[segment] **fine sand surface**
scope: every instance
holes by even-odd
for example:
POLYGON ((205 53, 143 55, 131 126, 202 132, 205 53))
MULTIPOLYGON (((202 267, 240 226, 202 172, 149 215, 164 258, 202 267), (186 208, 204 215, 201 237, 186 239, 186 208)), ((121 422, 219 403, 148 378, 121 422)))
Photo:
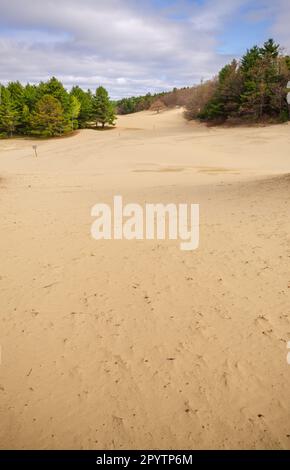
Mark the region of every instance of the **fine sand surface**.
POLYGON ((164 449, 290 449, 290 367, 287 363, 287 343, 290 339, 290 125, 235 129, 209 128, 183 121, 181 109, 158 114, 147 112, 120 118, 116 130, 101 132, 86 129, 74 137, 38 142, 38 159, 33 156, 34 141, 22 139, 0 141, 0 340, 2 355, 0 370, 0 449, 125 449, 141 448, 164 449), (91 208, 98 202, 111 203, 114 195, 122 195, 125 203, 170 202, 199 203, 201 216, 200 247, 196 252, 182 252, 177 241, 94 241, 91 237, 91 208))

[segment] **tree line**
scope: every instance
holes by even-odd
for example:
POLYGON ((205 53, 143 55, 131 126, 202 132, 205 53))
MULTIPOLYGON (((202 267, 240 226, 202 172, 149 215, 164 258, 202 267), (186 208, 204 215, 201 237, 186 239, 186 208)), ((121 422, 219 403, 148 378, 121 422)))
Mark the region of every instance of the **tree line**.
POLYGON ((118 114, 129 114, 138 112, 146 110, 154 110, 158 108, 164 108, 178 106, 185 106, 190 101, 193 91, 193 87, 184 87, 179 89, 175 88, 168 92, 162 92, 154 94, 149 93, 145 95, 128 97, 120 100, 116 102, 118 114))
POLYGON ((0 137, 4 138, 16 135, 43 137, 61 136, 86 127, 99 126, 103 128, 107 125, 114 125, 116 118, 114 103, 110 99, 107 90, 100 86, 94 94, 89 90, 85 91, 76 85, 69 93, 60 81, 54 77, 46 82, 42 82, 38 85, 28 85, 24 86, 18 82, 11 82, 6 86, 0 85, 0 137))
POLYGON ((161 93, 155 94, 148 93, 143 96, 135 96, 124 98, 116 102, 118 113, 122 115, 130 114, 146 110, 149 110, 155 100, 159 99, 162 95, 163 97, 165 93, 161 93))
POLYGON ((229 64, 223 67, 215 79, 195 87, 192 97, 187 106, 186 115, 187 119, 199 119, 210 122, 236 124, 246 122, 250 123, 267 122, 283 122, 289 120, 289 109, 287 101, 287 83, 290 79, 290 57, 284 54, 279 45, 269 38, 261 47, 255 46, 248 50, 240 61, 234 60, 229 64))

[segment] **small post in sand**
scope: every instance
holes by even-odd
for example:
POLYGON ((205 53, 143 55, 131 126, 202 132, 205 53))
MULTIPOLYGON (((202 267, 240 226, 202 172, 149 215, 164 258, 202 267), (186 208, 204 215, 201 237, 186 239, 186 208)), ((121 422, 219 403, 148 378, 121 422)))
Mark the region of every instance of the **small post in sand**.
POLYGON ((38 157, 37 150, 37 145, 33 145, 32 147, 35 153, 35 157, 37 158, 38 157))

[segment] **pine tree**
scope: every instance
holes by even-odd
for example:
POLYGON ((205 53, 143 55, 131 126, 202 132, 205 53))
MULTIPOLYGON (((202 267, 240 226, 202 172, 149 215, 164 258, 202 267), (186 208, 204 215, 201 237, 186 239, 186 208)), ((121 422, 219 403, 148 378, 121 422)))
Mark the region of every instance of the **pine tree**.
POLYGON ((19 114, 17 110, 13 104, 10 93, 8 89, 0 85, 0 133, 7 137, 7 135, 11 137, 16 130, 17 126, 19 123, 19 114))
POLYGON ((26 135, 30 133, 31 123, 31 114, 29 108, 25 103, 21 112, 21 129, 23 134, 26 135))
POLYGON ((31 125, 32 127, 31 134, 46 137, 59 136, 68 131, 69 130, 66 125, 63 109, 60 102, 54 97, 50 95, 45 95, 37 102, 36 109, 33 113, 31 119, 31 125))
POLYGON ((24 104, 24 90, 22 85, 18 81, 16 82, 10 82, 7 87, 8 92, 9 90, 11 101, 12 103, 14 108, 20 113, 22 111, 24 104))
POLYGON ((72 130, 77 129, 78 127, 78 121, 77 119, 80 113, 81 105, 81 104, 78 99, 74 96, 71 95, 70 98, 71 102, 70 107, 71 114, 72 130))
POLYGON ((103 87, 99 87, 96 92, 93 98, 92 112, 94 120, 96 121, 96 127, 100 123, 104 129, 105 124, 114 125, 116 119, 115 110, 114 106, 110 100, 107 90, 103 87))
POLYGON ((44 83, 40 83, 38 90, 38 99, 45 95, 49 95, 55 98, 60 102, 62 107, 65 114, 70 112, 70 97, 63 85, 59 80, 54 77, 52 77, 49 81, 44 83))
POLYGON ((241 71, 243 78, 243 86, 241 94, 240 116, 251 117, 255 120, 260 119, 262 112, 264 89, 263 76, 264 72, 262 67, 261 54, 261 49, 254 45, 243 57, 241 63, 241 71))
POLYGON ((244 76, 244 87, 241 98, 241 115, 252 116, 255 120, 259 120, 266 116, 275 116, 281 113, 281 107, 278 103, 280 100, 279 90, 277 88, 277 84, 281 83, 280 70, 280 61, 279 54, 280 46, 275 43, 273 39, 270 39, 264 43, 263 47, 259 48, 256 46, 245 55, 242 61, 242 72, 244 76))
POLYGON ((280 45, 275 43, 274 39, 270 38, 270 39, 266 41, 261 49, 261 54, 264 56, 271 57, 269 58, 277 59, 279 55, 280 45))
POLYGON ((27 84, 24 88, 23 93, 23 102, 25 106, 26 104, 28 108, 31 113, 34 109, 39 98, 38 86, 34 85, 27 84))
MULTIPOLYGON (((230 117, 235 119, 237 117, 240 104, 241 82, 241 78, 238 63, 235 59, 231 63, 223 67, 220 72, 217 80, 216 87, 213 83, 212 90, 208 90, 210 94, 216 88, 211 99, 200 112, 200 118, 208 120, 213 120, 217 122, 221 122, 226 120, 230 117)), ((203 89, 203 84, 199 86, 203 89)))
POLYGON ((285 89, 287 82, 290 78, 290 60, 288 56, 284 56, 281 52, 279 44, 276 44, 273 39, 269 39, 262 47, 255 46, 249 50, 243 57, 240 63, 234 61, 222 69, 219 74, 217 88, 213 96, 206 104, 201 111, 200 116, 202 119, 224 121, 245 120, 255 122, 263 120, 274 121, 284 121, 288 119, 288 108, 286 100, 286 91, 285 89))
POLYGON ((63 112, 63 118, 65 125, 66 130, 71 130, 71 115, 72 117, 71 100, 70 95, 64 87, 62 83, 56 78, 52 77, 48 82, 42 83, 38 86, 37 93, 38 100, 44 96, 49 95, 57 99, 61 105, 63 112))
POLYGON ((92 118, 92 102, 93 98, 91 93, 90 90, 86 92, 79 87, 80 86, 76 86, 72 88, 71 92, 71 96, 73 96, 77 98, 80 104, 80 111, 78 117, 78 127, 81 128, 85 128, 91 120, 92 118))

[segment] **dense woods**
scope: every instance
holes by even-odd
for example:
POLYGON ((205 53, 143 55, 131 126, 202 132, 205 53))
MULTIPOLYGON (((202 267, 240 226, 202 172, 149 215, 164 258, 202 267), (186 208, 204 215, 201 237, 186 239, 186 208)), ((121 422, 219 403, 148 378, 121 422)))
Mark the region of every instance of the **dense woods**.
POLYGON ((93 95, 91 91, 85 91, 76 86, 69 93, 64 87, 60 81, 53 77, 48 82, 37 85, 22 85, 18 82, 12 82, 5 86, 0 86, 0 137, 7 137, 15 135, 28 135, 38 137, 48 137, 65 135, 79 128, 96 126, 114 125, 116 117, 114 105, 110 100, 107 92, 103 87, 99 87, 93 95))
POLYGON ((186 118, 191 119, 199 119, 210 122, 236 124, 242 123, 277 122, 283 122, 289 120, 289 112, 287 100, 287 84, 290 79, 290 57, 283 54, 279 45, 275 43, 273 39, 269 39, 262 47, 255 46, 246 52, 240 61, 234 60, 223 68, 215 79, 195 88, 191 101, 187 105, 186 118))

